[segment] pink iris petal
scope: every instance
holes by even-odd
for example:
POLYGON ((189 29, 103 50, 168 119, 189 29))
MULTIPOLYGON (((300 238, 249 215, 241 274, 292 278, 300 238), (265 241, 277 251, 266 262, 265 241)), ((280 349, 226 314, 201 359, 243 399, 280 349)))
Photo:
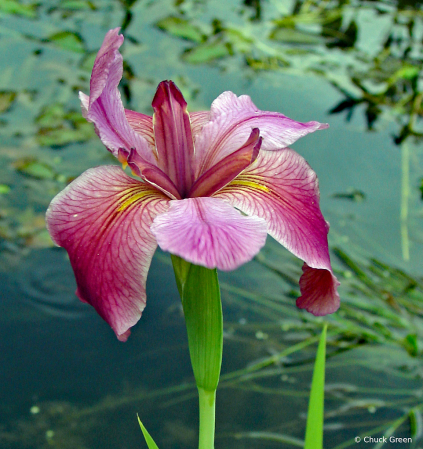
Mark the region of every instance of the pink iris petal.
POLYGON ((125 115, 128 122, 132 129, 142 136, 149 144, 153 150, 155 147, 154 135, 153 126, 153 117, 140 113, 131 110, 125 109, 125 115))
POLYGON ((169 210, 155 218, 150 230, 155 236, 159 245, 163 250, 179 256, 192 263, 210 268, 218 268, 225 271, 232 270, 253 258, 265 244, 267 234, 265 221, 257 217, 247 217, 242 215, 226 202, 216 198, 204 197, 200 198, 191 198, 178 201, 171 201, 169 210))
POLYGON ((204 125, 208 123, 210 119, 210 111, 197 111, 189 113, 189 116, 191 124, 192 134, 195 142, 195 137, 199 134, 204 125))
POLYGON ((303 268, 303 274, 300 279, 299 285, 301 290, 302 296, 297 299, 296 304, 299 308, 305 309, 316 316, 323 316, 335 312, 339 307, 340 299, 336 289, 340 284, 331 271, 327 269, 317 269, 309 267, 305 262, 303 268))
POLYGON ((303 123, 295 121, 282 114, 276 112, 260 111, 254 104, 249 96, 243 95, 238 97, 233 93, 228 91, 223 93, 212 103, 209 123, 204 126, 195 141, 196 147, 196 175, 198 176, 229 154, 236 150, 245 142, 253 128, 260 128, 260 134, 263 139, 262 150, 276 150, 287 147, 300 138, 319 129, 327 129, 328 125, 313 121, 303 123))
POLYGON ((187 104, 182 94, 172 81, 163 81, 159 85, 152 103, 154 111, 153 124, 156 147, 158 156, 159 166, 170 178, 173 181, 182 197, 186 195, 192 185, 193 179, 193 175, 191 165, 194 153, 194 147, 189 116, 186 108, 187 104))
POLYGON ((259 131, 256 127, 251 133, 249 138, 242 148, 227 156, 203 174, 193 185, 189 193, 189 197, 195 197, 210 196, 214 193, 222 188, 229 183, 246 168, 257 158, 260 148, 262 140, 259 135, 259 131))
POLYGON ((123 35, 118 35, 120 28, 116 28, 109 31, 106 35, 98 52, 94 63, 90 81, 90 107, 102 94, 104 89, 109 81, 110 69, 116 58, 119 52, 118 51, 124 40, 123 35))
POLYGON ((118 35, 119 27, 108 32, 97 56, 94 65, 90 83, 90 96, 88 97, 81 92, 80 97, 84 117, 95 125, 96 131, 105 146, 117 157, 119 148, 123 148, 129 151, 130 148, 135 148, 140 155, 148 162, 157 165, 153 149, 144 137, 132 129, 126 117, 118 87, 123 71, 122 57, 118 50, 123 41, 123 35, 118 35))
POLYGON ((157 190, 127 176, 118 166, 103 166, 87 170, 53 199, 47 212, 47 224, 49 232, 56 244, 65 248, 69 255, 78 286, 77 295, 84 301, 92 305, 104 320, 110 324, 119 339, 125 341, 130 332, 129 328, 138 321, 146 303, 146 278, 152 257, 157 245, 149 227, 156 215, 166 210, 168 200, 157 190))
POLYGON ((266 219, 269 234, 295 255, 305 261, 309 268, 304 274, 300 283, 302 295, 298 305, 312 312, 333 313, 339 306, 339 297, 336 291, 338 282, 332 272, 329 255, 327 237, 329 226, 322 216, 319 206, 319 194, 317 177, 305 160, 290 148, 278 151, 260 151, 256 161, 232 182, 213 196, 217 198, 222 198, 249 215, 254 215, 266 219))
MULTIPOLYGON (((126 161, 135 175, 140 177, 156 187, 172 199, 181 199, 175 185, 165 173, 157 167, 144 161, 134 149, 131 149, 129 156, 126 161)), ((119 161, 123 157, 119 155, 119 161)))

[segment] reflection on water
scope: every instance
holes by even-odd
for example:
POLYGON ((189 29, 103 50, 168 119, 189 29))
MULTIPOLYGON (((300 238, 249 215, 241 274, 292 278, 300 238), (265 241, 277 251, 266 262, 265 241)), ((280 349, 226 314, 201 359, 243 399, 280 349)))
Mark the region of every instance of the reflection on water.
POLYGON ((58 250, 47 250, 33 251, 29 256, 24 259, 19 267, 14 274, 16 279, 17 290, 15 294, 26 301, 30 304, 40 309, 43 314, 54 316, 63 317, 68 319, 77 318, 87 313, 87 307, 82 304, 75 295, 76 285, 74 277, 67 258, 63 252, 58 250))
MULTIPOLYGON (((330 240, 336 274, 342 281, 340 312, 325 319, 329 323, 325 429, 325 447, 338 449, 355 445, 353 438, 358 435, 411 436, 417 448, 421 434, 423 280, 421 274, 423 256, 421 185, 422 13, 421 7, 393 2, 236 1, 121 2, 116 0, 63 2, 54 0, 0 3, 3 30, 0 42, 0 105, 2 133, 0 152, 0 256, 2 369, 0 373, 0 446, 7 448, 138 448, 141 436, 134 414, 138 412, 160 447, 196 447, 197 407, 183 320, 168 256, 158 251, 149 274, 147 308, 127 343, 121 344, 91 308, 77 301, 73 276, 65 253, 53 246, 44 227, 44 212, 52 197, 87 167, 114 162, 80 114, 77 91, 88 91, 89 74, 97 50, 107 30, 122 23, 126 37, 123 53, 126 62, 122 95, 128 107, 151 114, 149 102, 160 79, 174 79, 194 109, 206 109, 223 89, 250 95, 261 110, 278 110, 296 119, 329 122, 332 128, 301 140, 296 147, 320 176, 322 210, 331 223, 330 240)), ((316 344, 323 320, 295 309, 301 265, 270 239, 256 260, 234 272, 220 274, 225 320, 223 373, 218 396, 217 448, 275 448, 299 446, 304 436, 305 414, 316 344)))

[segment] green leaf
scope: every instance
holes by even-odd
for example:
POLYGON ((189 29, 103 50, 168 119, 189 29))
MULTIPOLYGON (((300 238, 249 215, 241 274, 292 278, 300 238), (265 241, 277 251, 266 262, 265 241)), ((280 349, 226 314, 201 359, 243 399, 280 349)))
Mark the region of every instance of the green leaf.
POLYGON ((417 336, 416 334, 409 334, 405 337, 404 341, 404 345, 407 351, 411 356, 416 357, 419 353, 418 343, 417 336))
POLYGON ((137 414, 138 421, 143 434, 146 442, 149 449, 158 449, 158 447, 146 429, 142 423, 138 415, 137 414))
POLYGON ((154 25, 160 29, 174 36, 184 38, 188 40, 193 41, 198 43, 202 42, 204 38, 203 34, 199 28, 191 24, 186 20, 181 18, 175 17, 170 16, 159 21, 154 25))
POLYGON ((53 129, 45 128, 40 129, 37 133, 37 142, 43 146, 59 147, 76 142, 84 142, 90 139, 95 135, 92 126, 88 122, 80 124, 74 129, 61 126, 53 129))
POLYGON ((5 194, 9 193, 11 189, 8 185, 4 184, 0 184, 0 194, 5 194))
POLYGON ((21 173, 33 178, 38 179, 54 179, 57 175, 55 171, 47 164, 38 161, 34 158, 23 158, 18 160, 14 163, 14 167, 21 173))
POLYGON ((0 91, 0 113, 7 111, 14 101, 16 97, 16 92, 10 91, 0 91))
POLYGON ((71 51, 79 53, 85 53, 85 46, 83 41, 81 37, 76 33, 68 31, 64 31, 62 32, 56 33, 48 37, 48 40, 55 44, 57 46, 65 50, 71 51))
POLYGON ((86 53, 80 63, 80 68, 90 73, 91 73, 92 70, 94 65, 95 59, 97 55, 97 52, 88 52, 90 53, 86 53))
POLYGON ((52 127, 56 126, 61 125, 64 119, 65 113, 63 104, 59 103, 52 103, 42 108, 40 114, 36 117, 35 122, 43 127, 52 127))
POLYGON ((86 9, 94 10, 96 9, 94 5, 91 1, 79 0, 66 0, 68 1, 63 1, 59 4, 61 9, 76 10, 88 10, 86 9))
POLYGON ((327 325, 325 325, 322 332, 317 351, 317 354, 314 368, 312 382, 307 419, 305 441, 304 449, 323 449, 323 433, 324 411, 324 395, 325 373, 326 339, 327 325))
POLYGON ((178 289, 181 294, 183 309, 186 323, 191 361, 197 386, 208 392, 216 390, 219 381, 223 347, 223 323, 220 290, 216 269, 210 269, 192 264, 172 254, 172 260, 178 289))
POLYGON ((318 36, 300 31, 293 28, 282 27, 278 27, 273 30, 269 37, 273 40, 286 43, 293 44, 303 44, 316 45, 324 42, 324 39, 318 36))
POLYGON ((228 44, 218 41, 216 42, 201 44, 189 50, 184 53, 183 58, 186 62, 191 63, 204 63, 208 62, 225 57, 231 54, 230 48, 228 44))
POLYGON ((36 3, 30 4, 22 4, 21 2, 14 0, 0 0, 0 13, 4 13, 20 15, 25 17, 32 18, 36 17, 36 11, 37 5, 36 3))
POLYGON ((419 74, 421 69, 417 66, 412 66, 406 65, 396 72, 394 76, 398 78, 408 79, 412 79, 416 78, 419 74))

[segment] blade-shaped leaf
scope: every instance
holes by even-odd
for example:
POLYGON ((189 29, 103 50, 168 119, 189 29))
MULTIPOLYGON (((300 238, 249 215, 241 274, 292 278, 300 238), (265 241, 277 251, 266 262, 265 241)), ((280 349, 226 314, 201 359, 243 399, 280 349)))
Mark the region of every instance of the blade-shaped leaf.
POLYGON ((146 429, 142 423, 138 415, 137 414, 138 421, 143 434, 146 442, 149 449, 158 449, 158 447, 146 429))
POLYGON ((306 432, 304 449, 323 449, 323 433, 324 411, 324 395, 325 373, 326 339, 327 325, 325 325, 322 332, 317 351, 316 359, 313 374, 309 405, 306 428, 306 432))
POLYGON ((219 283, 216 269, 210 269, 190 263, 172 254, 172 260, 178 289, 181 295, 187 330, 191 361, 197 386, 209 392, 216 390, 219 379, 221 366, 223 346, 223 323, 219 283))

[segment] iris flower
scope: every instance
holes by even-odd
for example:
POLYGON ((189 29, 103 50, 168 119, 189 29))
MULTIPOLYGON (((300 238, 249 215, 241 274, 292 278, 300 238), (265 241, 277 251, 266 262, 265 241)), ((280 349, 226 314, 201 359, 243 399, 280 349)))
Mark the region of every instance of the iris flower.
POLYGON ((304 123, 295 121, 279 113, 259 110, 248 96, 225 91, 212 103, 210 111, 188 113, 184 96, 172 81, 164 81, 159 84, 152 103, 154 117, 124 109, 118 88, 123 73, 123 61, 119 49, 124 39, 117 28, 108 32, 95 60, 90 82, 90 96, 80 93, 83 115, 94 124, 96 132, 105 146, 125 167, 129 166, 134 177, 128 176, 119 165, 103 166, 88 169, 53 199, 47 212, 47 225, 54 242, 67 250, 76 277, 78 298, 92 305, 112 328, 121 342, 127 339, 131 328, 140 318, 146 303, 146 279, 151 260, 157 246, 194 264, 222 270, 232 270, 253 258, 264 245, 267 233, 305 262, 299 283, 301 294, 296 305, 318 316, 332 313, 339 307, 338 282, 331 269, 327 239, 329 227, 319 208, 319 193, 317 177, 305 160, 288 146, 304 135, 328 127, 315 121, 304 123))

